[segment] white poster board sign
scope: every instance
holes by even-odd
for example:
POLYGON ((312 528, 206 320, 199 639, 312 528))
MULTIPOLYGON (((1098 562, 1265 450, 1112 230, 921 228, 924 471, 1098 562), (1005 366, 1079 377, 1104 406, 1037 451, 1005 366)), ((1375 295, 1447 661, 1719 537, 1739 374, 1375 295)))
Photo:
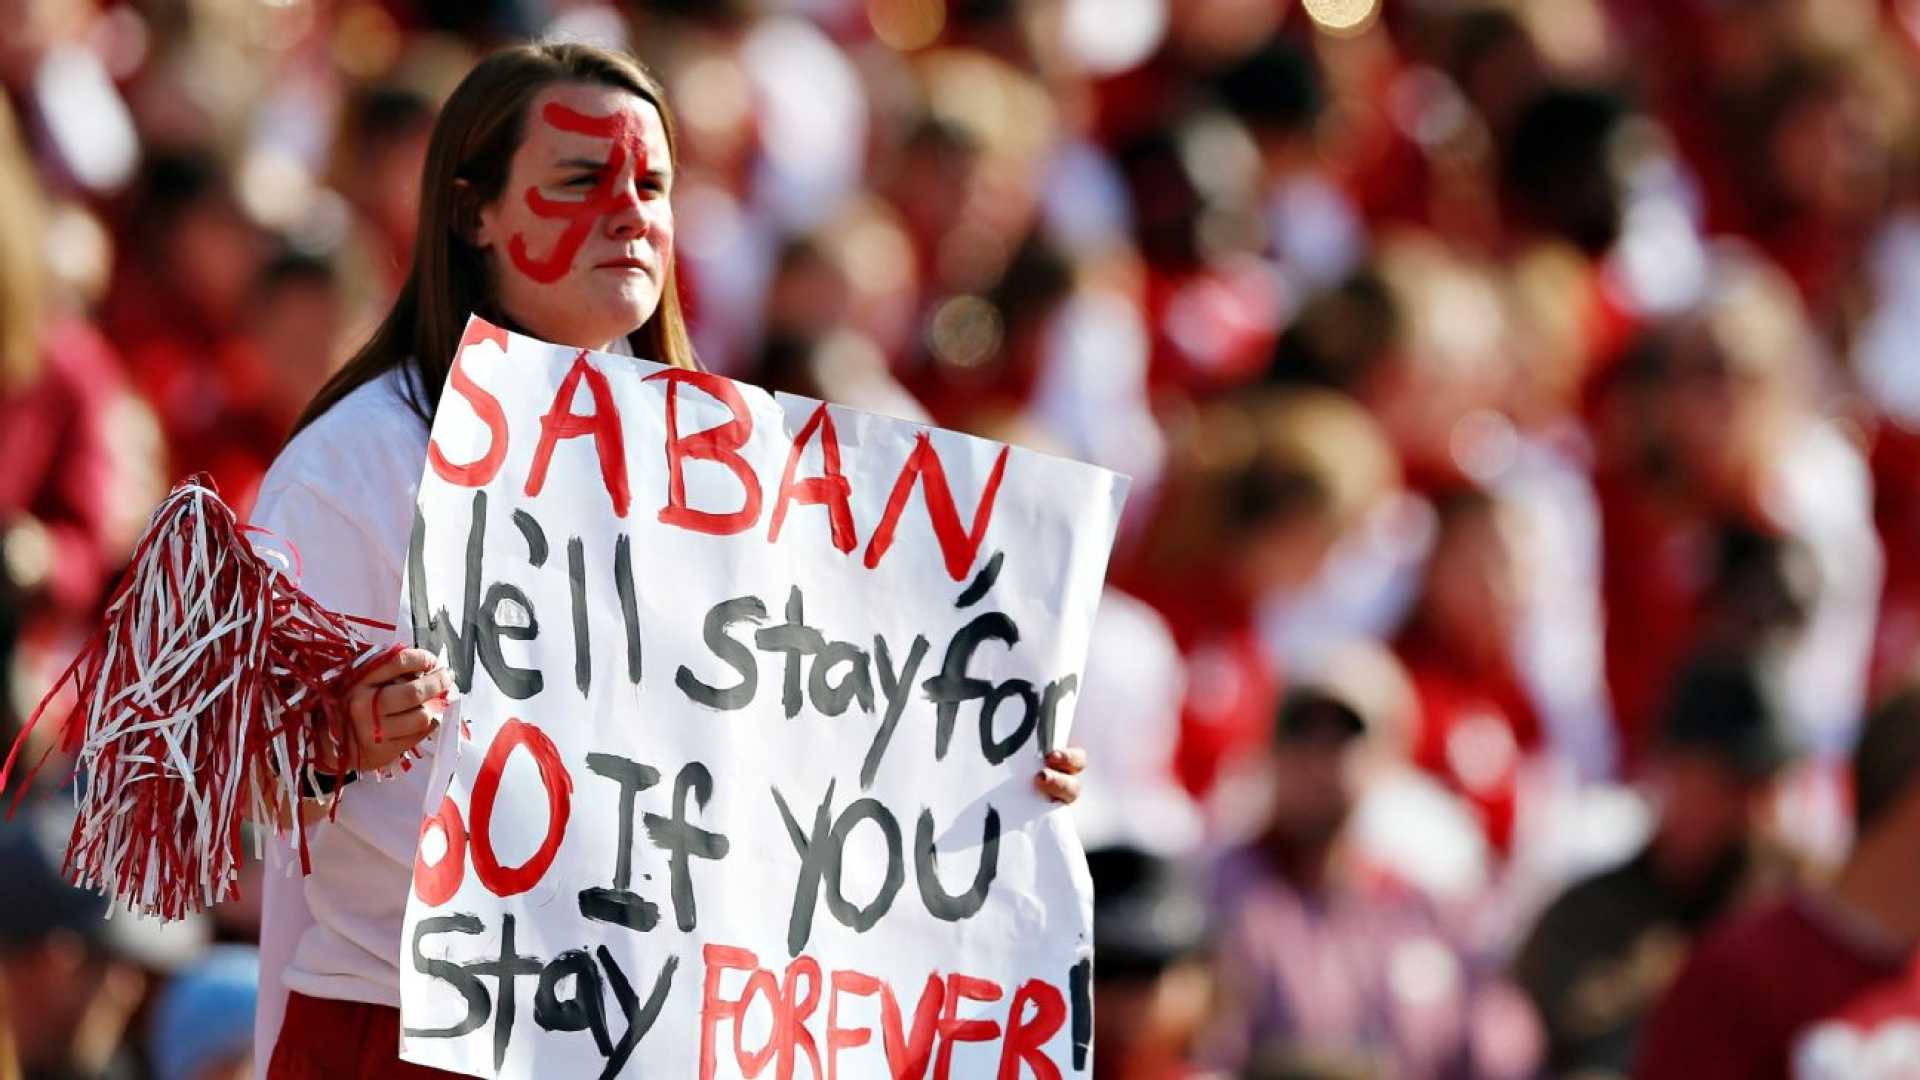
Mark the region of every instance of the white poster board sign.
POLYGON ((406 922, 402 975, 403 1057, 479 1077, 1055 1078, 1089 1074, 1091 887, 1069 817, 1032 787, 1045 749, 1064 743, 1126 480, 1095 467, 651 363, 546 344, 475 320, 468 328, 436 420, 409 555, 405 599, 416 644, 445 654, 464 692, 443 733, 406 922))

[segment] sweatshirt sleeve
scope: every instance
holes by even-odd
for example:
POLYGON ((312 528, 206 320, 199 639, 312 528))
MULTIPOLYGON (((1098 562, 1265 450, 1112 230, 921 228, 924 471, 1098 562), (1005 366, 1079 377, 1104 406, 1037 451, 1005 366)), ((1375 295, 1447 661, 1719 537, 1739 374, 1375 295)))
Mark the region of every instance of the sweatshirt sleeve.
POLYGON ((366 527, 334 499, 306 482, 294 481, 263 488, 255 509, 252 523, 273 535, 263 546, 283 548, 296 559, 295 583, 318 603, 337 613, 391 622, 398 611, 402 553, 388 550, 370 534, 366 527))

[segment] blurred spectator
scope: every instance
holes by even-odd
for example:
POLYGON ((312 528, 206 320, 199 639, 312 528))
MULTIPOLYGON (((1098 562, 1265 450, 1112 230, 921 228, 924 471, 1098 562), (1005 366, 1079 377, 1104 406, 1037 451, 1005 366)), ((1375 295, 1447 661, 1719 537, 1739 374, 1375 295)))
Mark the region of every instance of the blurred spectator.
MULTIPOLYGON (((1406 617, 1431 540, 1431 513, 1415 494, 1398 491, 1384 494, 1337 539, 1321 572, 1268 593, 1260 602, 1259 621, 1270 652, 1282 667, 1314 659, 1325 641, 1354 636, 1389 637, 1406 617)), ((1377 406, 1383 385, 1393 380, 1403 321, 1401 311, 1376 267, 1369 266, 1307 299, 1278 343, 1265 380, 1282 387, 1308 386, 1339 390, 1364 405, 1377 425, 1386 413, 1377 406)))
POLYGON ((1727 922, 1704 939, 1648 1023, 1636 1075, 1647 1078, 1883 1077, 1912 1068, 1905 1034, 1920 1016, 1920 988, 1912 969, 1920 939, 1920 838, 1920 693, 1908 688, 1881 703, 1868 718, 1851 761, 1858 840, 1829 887, 1793 896, 1727 922))
POLYGON ((1604 525, 1604 588, 1609 612, 1634 614, 1610 620, 1607 633, 1607 668, 1628 763, 1646 747, 1661 690, 1704 627, 1724 617, 1715 607, 1741 590, 1718 585, 1719 534, 1728 525, 1791 537, 1817 582, 1802 625, 1775 625, 1771 632, 1781 653, 1783 706, 1796 740, 1831 752, 1847 745, 1864 688, 1881 576, 1880 547, 1872 531, 1869 480, 1859 449, 1815 409, 1811 365, 1816 353, 1793 291, 1775 270, 1750 255, 1719 252, 1710 291, 1699 306, 1651 330, 1622 369, 1602 411, 1598 479, 1604 525))
POLYGON ((265 252, 259 231, 246 215, 218 158, 205 150, 154 155, 145 165, 128 212, 129 234, 102 312, 105 331, 122 347, 133 384, 158 413, 178 473, 214 468, 225 445, 225 425, 238 394, 261 385, 255 357, 240 345, 240 326, 265 252))
POLYGON ((1328 391, 1243 392, 1203 407, 1175 432, 1164 499, 1132 563, 1115 571, 1118 583, 1160 608, 1187 658, 1189 682, 1176 768, 1182 782, 1197 795, 1210 790, 1227 762, 1259 750, 1266 740, 1281 684, 1258 639, 1254 618, 1261 597, 1311 580, 1340 536, 1392 490, 1398 477, 1390 449, 1367 414, 1346 397, 1328 391))
POLYGON ((117 358, 97 333, 62 308, 45 272, 40 193, 5 101, 0 101, 0 217, 10 224, 0 232, 0 459, 10 463, 0 484, 0 569, 19 597, 31 595, 74 617, 88 614, 121 551, 115 549, 113 497, 146 495, 115 488, 112 422, 125 397, 117 358))
POLYGON ((14 1049, 27 1080, 129 1075, 121 1044, 122 1031, 142 990, 137 976, 108 983, 114 966, 100 943, 106 911, 104 901, 66 885, 59 877, 57 857, 43 851, 41 838, 33 836, 30 821, 8 825, 0 836, 0 881, 5 882, 3 934, 0 938, 0 993, 14 1049))
POLYGON ((419 202, 419 186, 436 109, 428 96, 400 85, 378 85, 357 93, 347 107, 333 155, 333 184, 353 210, 353 223, 342 258, 346 309, 356 333, 370 333, 411 267, 419 202))
POLYGON ((1165 436, 1150 407, 1147 378, 1149 351, 1146 325, 1130 293, 1120 284, 1093 280, 1094 274, 1083 267, 1074 288, 1037 328, 1043 336, 1037 379, 1027 416, 1061 443, 1064 453, 1130 476, 1132 481, 1121 527, 1124 543, 1136 536, 1156 501, 1166 454, 1165 436))
POLYGON ((1213 978, 1206 960, 1209 928, 1205 897, 1175 864, 1133 848, 1119 847, 1091 850, 1087 860, 1095 887, 1093 1080, 1202 1080, 1214 1076, 1193 1065, 1189 1051, 1214 1006, 1213 978))
POLYGON ((327 258, 286 249, 266 261, 251 287, 246 316, 228 350, 231 358, 222 374, 224 400, 218 426, 200 444, 201 468, 211 474, 224 498, 239 514, 249 511, 258 485, 288 430, 343 357, 344 301, 340 276, 327 258))
POLYGON ((943 243, 959 229, 967 202, 968 186, 978 171, 983 151, 976 136, 957 123, 927 114, 916 123, 903 142, 892 176, 883 178, 881 190, 898 210, 919 259, 921 279, 939 281, 938 254, 943 243))
POLYGON ((278 429, 291 424, 340 360, 342 353, 343 306, 341 276, 327 258, 289 249, 267 261, 254 285, 247 324, 248 343, 259 353, 259 367, 267 374, 256 409, 278 429))
POLYGON ((1557 87, 1545 90, 1519 110, 1503 152, 1502 185, 1517 234, 1548 237, 1571 245, 1591 259, 1607 254, 1619 236, 1625 204, 1612 140, 1628 115, 1623 104, 1607 93, 1557 87))
POLYGON ((252 1075, 252 1019, 258 987, 259 951, 249 946, 225 945, 210 950, 204 958, 174 978, 157 997, 150 1019, 154 1051, 153 1080, 244 1080, 252 1075))
MULTIPOLYGON (((1375 581, 1373 601, 1352 579, 1340 583, 1344 595, 1316 604, 1302 614, 1339 625, 1341 604, 1363 619, 1367 607, 1392 618, 1346 628, 1389 634, 1404 616, 1414 622, 1401 632, 1405 648, 1428 654, 1471 647, 1481 654, 1452 678, 1453 690, 1443 692, 1432 654, 1413 659, 1432 712, 1428 744, 1415 755, 1443 775, 1453 769, 1445 761, 1451 706, 1438 698, 1498 698, 1509 745, 1531 753, 1550 731, 1557 751, 1577 761, 1585 776, 1607 775, 1612 757, 1605 690, 1597 668, 1601 636, 1598 517, 1577 429, 1571 430, 1565 389, 1547 391, 1537 370, 1545 361, 1516 365, 1501 334, 1515 329, 1510 307, 1484 269, 1449 255, 1427 240, 1402 239, 1383 252, 1375 266, 1308 302, 1276 351, 1269 380, 1334 385, 1356 395, 1388 424, 1413 483, 1439 503, 1439 528, 1432 539, 1413 540, 1406 524, 1398 547, 1372 552, 1372 571, 1354 576, 1375 581), (1453 558, 1452 523, 1462 492, 1482 488, 1503 504, 1492 560, 1476 568, 1453 558), (1445 595, 1461 597, 1478 581, 1498 603, 1435 635, 1426 624, 1436 616, 1434 582, 1449 583, 1445 595), (1417 577, 1420 556, 1430 559, 1425 586, 1417 577)), ((1509 841, 1517 754, 1482 739, 1474 755, 1483 765, 1472 774, 1492 832, 1503 851, 1509 841)), ((1296 639, 1312 635, 1312 622, 1288 635, 1296 639)))
POLYGON ((154 498, 162 471, 152 417, 130 392, 114 349, 80 315, 58 276, 49 272, 43 198, 6 101, 0 98, 0 235, 0 460, 8 464, 0 474, 0 647, 0 734, 9 733, 39 693, 39 666, 64 667, 75 641, 82 637, 154 498))
POLYGON ((1912 93, 1890 99, 1871 85, 1877 64, 1872 56, 1823 57, 1810 50, 1792 50, 1774 60, 1769 70, 1751 84, 1733 87, 1723 99, 1731 160, 1746 178, 1742 210, 1747 216, 1744 229, 1790 274, 1808 300, 1822 308, 1847 282, 1877 216, 1884 211, 1890 177, 1889 121, 1911 114, 1912 93))
POLYGON ((1646 775, 1660 813, 1653 835, 1631 861, 1574 885, 1548 908, 1519 951, 1514 974, 1538 1006, 1549 1036, 1548 1064, 1556 1073, 1598 1077, 1630 1074, 1642 1023, 1684 961, 1691 943, 1706 927, 1780 884, 1782 870, 1764 849, 1757 827, 1771 780, 1788 757, 1776 709, 1768 702, 1756 653, 1704 655, 1686 669, 1667 707, 1661 735, 1649 757, 1646 775))
POLYGON ((1327 102, 1321 74, 1311 52, 1290 40, 1277 36, 1222 76, 1218 90, 1226 106, 1244 123, 1257 148, 1271 253, 1278 261, 1288 284, 1302 291, 1334 285, 1354 270, 1366 251, 1365 225, 1347 194, 1326 174, 1319 157, 1315 131, 1327 102))
POLYGON ((929 380, 918 386, 923 400, 935 403, 941 423, 965 429, 979 426, 984 418, 1015 413, 1030 401, 1047 357, 1048 333, 1053 317, 1073 294, 1073 270, 1064 257, 1036 233, 1019 246, 995 287, 983 296, 950 299, 934 313, 928 335, 933 358, 929 380))
POLYGON ((1386 646, 1367 638, 1348 638, 1327 642, 1314 658, 1293 669, 1299 683, 1350 701, 1391 744, 1377 753, 1341 840, 1359 865, 1373 867, 1412 888, 1453 919, 1471 920, 1500 874, 1498 858, 1487 839, 1483 822, 1471 803, 1408 757, 1408 742, 1420 731, 1421 705, 1410 675, 1386 646))
POLYGON ((1402 317, 1393 295, 1376 269, 1361 269, 1313 295, 1301 308, 1276 344, 1275 354, 1265 377, 1282 385, 1307 384, 1342 390, 1362 400, 1371 399, 1375 385, 1387 378, 1402 317))
POLYGON ((1442 65, 1497 140, 1504 141, 1531 102, 1535 101, 1547 76, 1546 63, 1520 15, 1502 6, 1484 5, 1467 8, 1445 29, 1440 49, 1442 65))
POLYGON ((1281 1057, 1299 1067, 1343 1067, 1383 1076, 1528 1076, 1539 1048, 1534 1018, 1516 992, 1473 964, 1424 898, 1380 868, 1359 864, 1342 843, 1350 813, 1366 791, 1370 777, 1395 757, 1405 733, 1379 730, 1383 717, 1366 711, 1370 696, 1358 689, 1305 684, 1292 688, 1276 719, 1268 761, 1269 810, 1256 841, 1225 856, 1214 892, 1220 915, 1218 961, 1225 999, 1215 1052, 1232 1065, 1281 1057))
POLYGON ((67 884, 61 870, 62 854, 73 817, 65 809, 30 801, 11 821, 0 823, 0 1016, 9 1022, 11 1039, 25 1080, 90 1080, 140 1076, 134 1053, 123 1037, 153 982, 205 947, 206 925, 197 919, 169 926, 123 914, 109 921, 107 902, 95 893, 67 884))
POLYGON ((808 362, 807 347, 846 323, 851 302, 851 284, 843 270, 820 244, 803 237, 788 241, 778 256, 766 298, 766 313, 760 357, 749 369, 756 383, 772 391, 818 396, 819 377, 808 362))
MULTIPOLYGON (((759 352, 739 375, 771 391, 805 395, 914 421, 928 421, 923 405, 889 371, 886 357, 865 324, 872 297, 862 296, 847 263, 858 261, 858 255, 845 250, 859 242, 842 231, 862 227, 838 221, 816 235, 795 237, 786 243, 777 258, 768 290, 759 352)), ((968 417, 972 421, 1010 419, 1010 416, 968 417)), ((885 228, 874 221, 867 228, 885 228)))
POLYGON ((1277 268, 1264 257, 1268 241, 1260 234, 1258 201, 1261 159, 1246 130, 1231 116, 1209 114, 1183 126, 1149 132, 1120 147, 1116 159, 1131 192, 1137 244, 1146 264, 1144 307, 1153 337, 1149 377, 1155 388, 1205 395, 1246 381, 1258 373, 1279 336, 1283 313, 1277 268))
POLYGON ((1396 647, 1411 676, 1420 702, 1419 724, 1412 745, 1412 760, 1464 795, 1478 811, 1494 849, 1505 852, 1512 843, 1519 771, 1524 757, 1537 751, 1542 741, 1540 722, 1523 688, 1512 648, 1519 640, 1525 588, 1514 516, 1497 499, 1479 491, 1465 490, 1439 498, 1436 535, 1424 583, 1396 647))

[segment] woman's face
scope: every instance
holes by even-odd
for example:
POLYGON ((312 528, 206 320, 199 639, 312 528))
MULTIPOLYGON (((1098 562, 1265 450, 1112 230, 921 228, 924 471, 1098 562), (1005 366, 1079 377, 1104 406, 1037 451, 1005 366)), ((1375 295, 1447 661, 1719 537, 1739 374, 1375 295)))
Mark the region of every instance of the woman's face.
POLYGON ((505 188, 494 202, 481 208, 476 243, 486 254, 497 301, 504 314, 537 336, 566 345, 599 349, 642 326, 656 312, 672 253, 671 162, 661 115, 651 103, 628 91, 596 84, 566 83, 545 88, 531 100, 522 141, 511 161, 505 188))

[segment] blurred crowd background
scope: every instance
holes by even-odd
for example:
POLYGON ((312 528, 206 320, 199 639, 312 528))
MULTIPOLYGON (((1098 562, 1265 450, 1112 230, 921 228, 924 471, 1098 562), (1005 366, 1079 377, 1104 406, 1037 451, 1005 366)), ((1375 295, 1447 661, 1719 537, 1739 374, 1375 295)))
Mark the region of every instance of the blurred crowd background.
MULTIPOLYGON (((9 736, 85 635, 147 512, 174 478, 206 470, 242 512, 294 415, 378 318, 409 263, 420 166, 439 100, 489 46, 537 34, 626 46, 661 74, 678 115, 680 275, 702 360, 726 375, 1095 461, 1134 478, 1073 733, 1094 755, 1079 818, 1096 879, 1098 1080, 1402 1076, 1920 1076, 1920 702, 1912 681, 1920 651, 1920 3, 1913 0, 1093 0, 0 0, 0 734, 9 736)), ((58 883, 62 799, 38 793, 0 834, 0 1078, 245 1076, 257 916, 244 902, 162 931, 58 883)))

